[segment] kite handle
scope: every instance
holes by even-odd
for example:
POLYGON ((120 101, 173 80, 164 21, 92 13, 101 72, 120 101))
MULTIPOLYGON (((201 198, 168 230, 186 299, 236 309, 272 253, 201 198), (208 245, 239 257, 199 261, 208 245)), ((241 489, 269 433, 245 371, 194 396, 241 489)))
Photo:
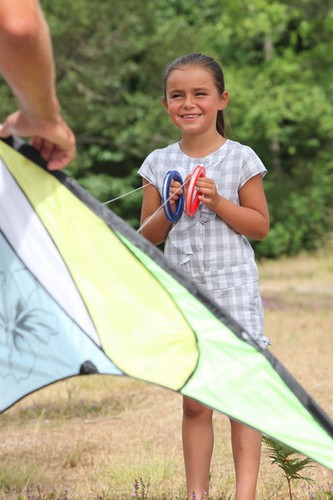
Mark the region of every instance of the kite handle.
POLYGON ((164 179, 162 190, 162 203, 165 215, 169 221, 174 222, 178 222, 182 215, 184 208, 184 198, 183 194, 179 195, 176 205, 176 209, 174 211, 172 208, 169 194, 171 182, 175 180, 176 181, 183 185, 183 179, 177 170, 168 171, 164 179))
POLYGON ((206 173, 205 167, 198 165, 194 170, 191 176, 186 197, 185 206, 185 212, 187 216, 193 217, 198 209, 200 202, 199 197, 201 193, 194 189, 197 181, 199 177, 205 177, 206 173))

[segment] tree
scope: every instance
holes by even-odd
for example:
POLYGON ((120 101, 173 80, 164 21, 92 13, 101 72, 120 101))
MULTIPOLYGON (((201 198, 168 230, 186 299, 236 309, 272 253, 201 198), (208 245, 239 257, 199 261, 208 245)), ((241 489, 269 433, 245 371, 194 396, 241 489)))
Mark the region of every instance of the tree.
MULTIPOLYGON (((319 3, 313 0, 235 0, 228 2, 216 0, 130 0, 124 4, 121 0, 80 0, 73 2, 43 0, 43 7, 51 28, 56 59, 58 91, 64 115, 76 133, 78 141, 78 158, 67 171, 101 201, 113 199, 140 186, 141 180, 136 172, 150 151, 178 139, 178 131, 174 129, 160 103, 164 68, 175 58, 189 52, 203 52, 213 56, 222 64, 231 98, 227 116, 229 137, 250 145, 259 155, 269 170, 265 184, 272 222, 270 234, 263 242, 253 243, 258 255, 274 257, 298 252, 302 248, 313 249, 333 227, 331 184, 333 180, 332 142, 333 138, 333 55, 331 48, 333 29, 333 7, 328 0, 319 3)), ((111 208, 133 225, 138 226, 141 194, 136 192, 112 204, 111 208)), ((6 85, 0 84, 0 94, 3 115, 13 109, 13 100, 6 85)))
POLYGON ((333 169, 331 157, 333 127, 331 78, 332 74, 332 52, 328 49, 333 29, 333 10, 329 2, 318 3, 311 0, 296 2, 254 0, 250 2, 236 0, 225 5, 214 34, 207 29, 206 42, 217 57, 223 46, 223 62, 231 95, 229 119, 231 123, 231 136, 252 146, 267 165, 269 172, 265 183, 271 216, 272 228, 268 237, 262 242, 254 244, 259 255, 272 256, 296 253, 303 248, 310 250, 316 247, 333 225, 332 214, 332 195, 328 186, 332 183, 333 169))

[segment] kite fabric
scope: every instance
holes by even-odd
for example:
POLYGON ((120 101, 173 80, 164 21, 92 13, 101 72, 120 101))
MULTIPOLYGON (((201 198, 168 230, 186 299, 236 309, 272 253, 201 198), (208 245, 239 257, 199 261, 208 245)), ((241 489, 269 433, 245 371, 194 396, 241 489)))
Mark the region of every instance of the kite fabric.
POLYGON ((194 399, 256 429, 304 454, 333 471, 333 422, 275 357, 268 351, 262 351, 238 324, 216 304, 193 282, 165 258, 163 254, 105 206, 94 198, 63 172, 49 172, 38 165, 38 155, 33 162, 24 155, 35 153, 33 148, 10 139, 11 144, 21 152, 0 140, 0 413, 30 393, 59 380, 78 375, 96 373, 131 377, 159 385, 194 399))

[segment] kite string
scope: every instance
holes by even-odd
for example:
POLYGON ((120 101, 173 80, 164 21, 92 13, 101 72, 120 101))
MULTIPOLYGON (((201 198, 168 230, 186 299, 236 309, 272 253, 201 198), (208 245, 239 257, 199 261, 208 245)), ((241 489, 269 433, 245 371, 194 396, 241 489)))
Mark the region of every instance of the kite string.
MULTIPOLYGON (((138 233, 141 232, 144 227, 150 222, 151 222, 152 218, 158 214, 161 210, 163 210, 167 203, 172 199, 173 195, 173 194, 170 196, 154 211, 138 229, 137 231, 138 233)), ((190 181, 191 177, 190 177, 181 184, 180 188, 182 188, 190 181)))
POLYGON ((103 203, 103 205, 107 205, 112 203, 113 202, 129 195, 139 190, 140 190, 147 186, 145 185, 143 185, 139 187, 123 194, 118 196, 103 203))
MULTIPOLYGON (((167 203, 172 199, 173 195, 170 195, 158 208, 158 209, 153 212, 150 216, 137 230, 139 234, 142 230, 152 219, 155 216, 162 210, 163 210, 167 203)), ((132 190, 116 197, 107 201, 103 203, 103 205, 107 205, 113 203, 113 202, 125 197, 144 188, 149 185, 153 185, 152 183, 148 182, 148 183, 132 190)), ((182 184, 181 184, 180 188, 182 188, 189 182, 190 178, 189 178, 182 184)))
POLYGON ((152 218, 155 216, 162 210, 169 199, 168 200, 156 209, 137 230, 137 233, 140 233, 145 226, 150 222, 151 222, 152 218))

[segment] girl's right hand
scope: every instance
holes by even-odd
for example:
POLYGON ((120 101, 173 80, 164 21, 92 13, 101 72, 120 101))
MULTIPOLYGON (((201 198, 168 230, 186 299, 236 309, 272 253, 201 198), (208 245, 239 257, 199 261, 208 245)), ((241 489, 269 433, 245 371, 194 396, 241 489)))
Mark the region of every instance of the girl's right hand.
POLYGON ((179 198, 183 193, 183 189, 181 188, 181 184, 177 181, 173 180, 170 184, 169 196, 171 205, 175 205, 179 198))

